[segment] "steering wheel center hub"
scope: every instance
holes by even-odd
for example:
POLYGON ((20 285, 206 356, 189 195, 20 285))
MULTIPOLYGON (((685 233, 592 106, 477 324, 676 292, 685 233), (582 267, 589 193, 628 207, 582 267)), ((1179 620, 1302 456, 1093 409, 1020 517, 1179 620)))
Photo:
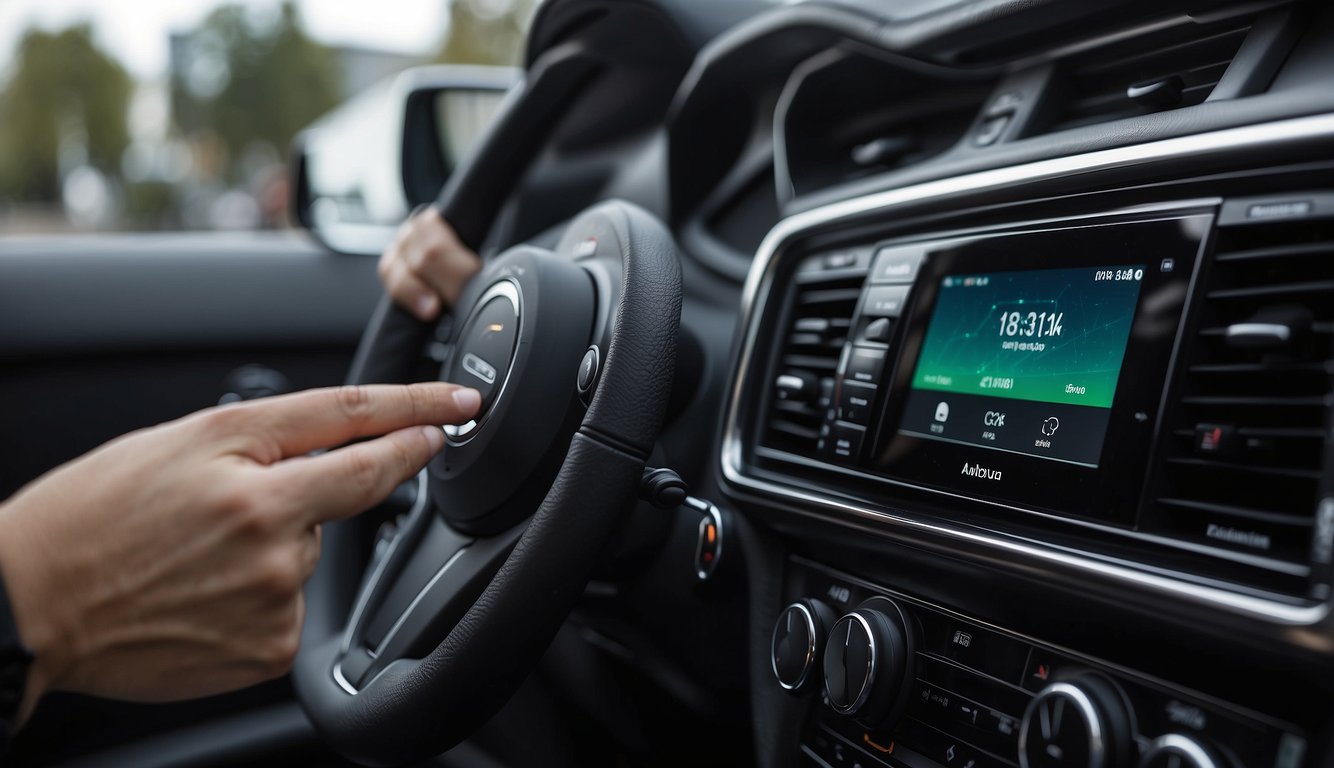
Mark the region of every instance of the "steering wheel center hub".
POLYGON ((458 530, 473 535, 498 533, 531 513, 548 488, 564 454, 565 443, 582 415, 575 390, 575 371, 593 332, 594 287, 591 275, 567 257, 520 245, 495 258, 465 291, 458 304, 458 316, 464 318, 452 337, 453 351, 439 373, 442 379, 477 389, 483 398, 476 418, 462 425, 445 427, 448 443, 429 465, 430 492, 440 514, 458 530))

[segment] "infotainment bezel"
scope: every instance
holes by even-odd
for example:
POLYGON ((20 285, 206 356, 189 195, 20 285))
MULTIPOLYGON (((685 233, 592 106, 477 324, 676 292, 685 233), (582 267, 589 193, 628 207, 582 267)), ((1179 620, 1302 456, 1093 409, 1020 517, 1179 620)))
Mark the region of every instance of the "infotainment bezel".
POLYGON ((1164 395, 1193 280, 1213 221, 1212 212, 1188 212, 1112 221, 1088 221, 946 239, 913 246, 926 254, 900 322, 878 407, 862 468, 894 480, 1067 517, 1071 516, 1130 527, 1136 520, 1164 395), (1127 264, 1143 265, 1144 276, 1097 467, 1065 463, 978 446, 927 439, 900 432, 903 412, 941 284, 945 276, 1061 268, 1094 268, 1127 264))

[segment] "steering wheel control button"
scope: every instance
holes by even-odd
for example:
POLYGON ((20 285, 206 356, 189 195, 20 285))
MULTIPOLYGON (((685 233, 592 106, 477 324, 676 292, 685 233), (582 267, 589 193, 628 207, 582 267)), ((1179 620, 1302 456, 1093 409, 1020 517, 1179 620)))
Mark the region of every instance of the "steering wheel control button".
POLYGON ((1069 682, 1057 682, 1046 687, 1033 698, 1026 709, 1020 729, 1019 754, 1021 768, 1122 768, 1133 746, 1130 736, 1129 720, 1120 696, 1110 683, 1091 675, 1083 675, 1069 682))
POLYGON ((600 371, 600 351, 597 345, 592 345, 585 352, 579 365, 576 380, 576 387, 579 394, 586 404, 590 401, 597 382, 600 371))
POLYGON ((520 323, 519 292, 516 284, 508 280, 500 280, 485 292, 463 327, 456 350, 456 357, 446 378, 450 381, 477 389, 483 399, 477 417, 466 425, 445 428, 450 437, 459 438, 467 436, 481 423, 503 390, 513 361, 520 323))
POLYGON ((788 605, 778 616, 771 642, 771 667, 781 687, 791 693, 803 693, 812 689, 818 676, 818 668, 822 663, 825 639, 834 621, 834 614, 830 608, 817 600, 802 600, 788 605))

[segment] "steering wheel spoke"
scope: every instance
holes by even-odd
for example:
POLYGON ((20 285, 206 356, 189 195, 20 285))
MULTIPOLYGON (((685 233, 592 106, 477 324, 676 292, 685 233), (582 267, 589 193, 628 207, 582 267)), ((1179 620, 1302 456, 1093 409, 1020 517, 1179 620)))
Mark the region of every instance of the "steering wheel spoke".
POLYGON ((391 663, 402 660, 420 658, 434 648, 472 604, 497 571, 521 534, 521 525, 495 535, 478 538, 460 534, 445 524, 423 493, 384 552, 371 563, 349 620, 333 671, 334 680, 348 693, 356 693, 391 663))

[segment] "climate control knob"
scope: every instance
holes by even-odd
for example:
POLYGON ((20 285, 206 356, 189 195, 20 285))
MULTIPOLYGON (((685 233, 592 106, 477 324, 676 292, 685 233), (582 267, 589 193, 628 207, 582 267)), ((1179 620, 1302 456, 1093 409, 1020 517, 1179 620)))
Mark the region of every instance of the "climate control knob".
POLYGON ((870 598, 837 621, 830 633, 823 656, 826 695, 831 706, 841 714, 853 716, 869 727, 885 725, 897 718, 906 701, 912 655, 911 636, 905 616, 896 604, 886 598, 870 598))
POLYGON ((1022 768, 1123 768, 1128 762, 1132 747, 1128 714, 1119 694, 1109 682, 1097 677, 1086 675, 1069 681, 1052 683, 1037 694, 1026 709, 1021 726, 1019 744, 1020 764, 1022 768))
POLYGON ((1145 753, 1140 763, 1140 768, 1217 768, 1221 765, 1212 751, 1193 739, 1179 734, 1167 734, 1156 739, 1145 753))
POLYGON ((771 667, 782 688, 796 694, 810 690, 819 677, 819 668, 826 637, 836 618, 831 608, 817 600, 802 600, 788 605, 780 614, 774 628, 771 645, 771 667))

